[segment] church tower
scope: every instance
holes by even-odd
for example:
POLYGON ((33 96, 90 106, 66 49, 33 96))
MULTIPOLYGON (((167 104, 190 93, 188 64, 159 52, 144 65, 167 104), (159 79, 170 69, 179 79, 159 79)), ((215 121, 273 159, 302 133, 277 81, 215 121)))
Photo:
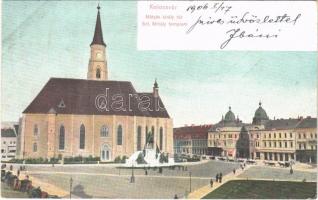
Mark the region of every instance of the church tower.
POLYGON ((106 45, 103 40, 103 36, 102 31, 100 16, 100 7, 99 4, 97 8, 98 10, 95 29, 93 40, 91 44, 90 45, 91 50, 89 64, 88 66, 87 79, 92 80, 108 80, 108 73, 106 55, 106 45))

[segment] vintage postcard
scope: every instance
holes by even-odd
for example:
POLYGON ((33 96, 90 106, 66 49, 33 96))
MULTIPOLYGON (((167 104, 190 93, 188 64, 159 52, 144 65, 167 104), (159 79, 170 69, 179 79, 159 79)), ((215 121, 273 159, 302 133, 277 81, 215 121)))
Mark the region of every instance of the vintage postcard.
POLYGON ((154 199, 317 199, 317 6, 315 1, 123 1, 16 1, 2 0, 1 6, 1 198, 154 199))

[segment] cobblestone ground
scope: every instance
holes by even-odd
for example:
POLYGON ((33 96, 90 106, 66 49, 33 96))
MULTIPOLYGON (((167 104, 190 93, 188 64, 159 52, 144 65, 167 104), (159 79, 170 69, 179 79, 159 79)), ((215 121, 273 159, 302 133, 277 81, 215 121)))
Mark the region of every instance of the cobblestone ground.
POLYGON ((317 173, 315 172, 311 172, 294 170, 293 174, 290 174, 290 168, 280 168, 276 167, 260 166, 254 166, 237 177, 239 178, 243 178, 264 179, 269 179, 282 180, 301 181, 305 179, 307 181, 317 181, 317 173))
POLYGON ((176 193, 180 197, 184 197, 186 193, 190 191, 190 183, 189 172, 191 172, 191 189, 192 191, 208 184, 211 177, 215 177, 215 174, 221 172, 225 175, 232 172, 233 168, 238 168, 239 164, 219 161, 208 161, 210 162, 187 166, 187 172, 177 168, 174 170, 164 169, 162 174, 158 173, 158 170, 149 170, 146 177, 143 169, 134 169, 135 179, 135 183, 130 183, 131 169, 119 169, 114 167, 104 166, 66 166, 68 167, 58 166, 53 167, 47 166, 28 166, 27 169, 29 174, 34 177, 46 182, 52 183, 68 191, 70 187, 69 181, 72 176, 73 182, 73 192, 75 196, 85 198, 169 198, 173 198, 176 193))

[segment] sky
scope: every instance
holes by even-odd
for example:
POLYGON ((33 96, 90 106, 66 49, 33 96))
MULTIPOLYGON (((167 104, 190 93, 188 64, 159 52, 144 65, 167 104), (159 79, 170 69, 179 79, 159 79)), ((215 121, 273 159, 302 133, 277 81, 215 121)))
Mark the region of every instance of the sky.
MULTIPOLYGON (((156 77, 158 82, 160 95, 176 127, 186 124, 213 124, 218 122, 231 105, 233 113, 247 123, 251 122, 260 100, 270 118, 286 118, 302 116, 316 116, 316 83, 317 69, 316 52, 258 51, 137 51, 137 3, 132 1, 101 1, 101 17, 104 40, 107 45, 107 54, 109 73, 109 79, 131 81, 137 91, 142 92, 152 91, 153 83, 156 77)), ((98 2, 90 1, 28 1, 3 1, 2 6, 2 49, 1 72, 1 121, 17 121, 24 110, 40 91, 50 77, 80 78, 85 80, 87 71, 90 50, 89 45, 92 41, 97 12, 96 7, 98 2)))

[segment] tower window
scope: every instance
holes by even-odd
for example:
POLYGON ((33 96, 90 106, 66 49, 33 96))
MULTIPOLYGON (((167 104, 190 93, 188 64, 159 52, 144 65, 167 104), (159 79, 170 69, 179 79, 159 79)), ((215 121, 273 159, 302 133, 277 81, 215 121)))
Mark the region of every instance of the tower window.
POLYGON ((96 78, 99 79, 101 78, 101 73, 100 68, 97 68, 96 73, 96 78))

